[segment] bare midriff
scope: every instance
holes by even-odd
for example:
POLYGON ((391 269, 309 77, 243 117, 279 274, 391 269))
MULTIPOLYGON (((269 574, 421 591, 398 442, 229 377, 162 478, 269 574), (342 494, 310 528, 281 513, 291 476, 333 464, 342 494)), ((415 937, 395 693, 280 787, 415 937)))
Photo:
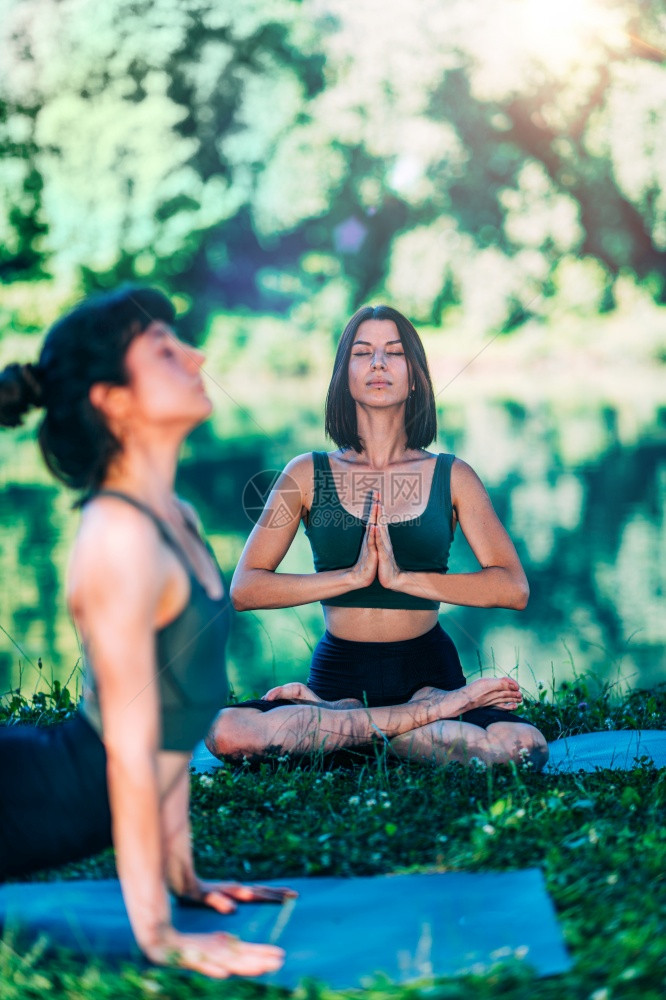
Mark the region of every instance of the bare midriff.
POLYGON ((439 613, 435 610, 426 610, 375 608, 355 608, 324 606, 323 611, 327 629, 332 635, 345 640, 365 642, 392 642, 412 639, 424 634, 436 625, 439 613))

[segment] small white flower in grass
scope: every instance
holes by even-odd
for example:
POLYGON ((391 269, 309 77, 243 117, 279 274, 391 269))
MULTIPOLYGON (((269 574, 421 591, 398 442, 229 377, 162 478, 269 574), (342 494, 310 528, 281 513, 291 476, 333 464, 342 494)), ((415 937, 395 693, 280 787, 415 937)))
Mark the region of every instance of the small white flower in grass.
POLYGON ((329 781, 333 780, 333 773, 329 771, 324 774, 324 780, 329 781))
POLYGON ((213 779, 211 775, 207 774, 200 775, 200 783, 206 787, 210 787, 213 783, 213 779))
POLYGON ((161 984, 151 979, 145 978, 141 980, 141 984, 144 990, 148 993, 157 994, 162 992, 161 984))
POLYGON ((375 807, 377 803, 376 799, 372 798, 368 798, 365 803, 366 807, 370 808, 375 807))
POLYGON ((385 809, 389 809, 392 808, 392 803, 388 800, 387 800, 382 803, 382 807, 385 809))
POLYGON ((524 817, 526 814, 525 808, 521 808, 516 811, 515 816, 516 819, 520 819, 524 817))
POLYGON ((220 805, 217 810, 218 815, 223 817, 230 814, 231 810, 228 806, 220 805))
POLYGON ((384 798, 388 798, 388 793, 385 791, 380 791, 379 794, 380 797, 384 798))
POLYGON ((614 885, 618 883, 619 877, 617 873, 611 873, 607 878, 606 882, 610 885, 614 885))
POLYGON ((496 831, 494 826, 490 824, 485 824, 482 828, 483 832, 490 836, 494 835, 496 831))
POLYGON ((469 766, 474 770, 482 772, 487 769, 487 765, 478 757, 474 756, 469 760, 469 766))
POLYGON ((521 960, 525 958, 528 954, 529 950, 528 946, 524 945, 519 945, 521 946, 516 947, 514 951, 514 955, 517 959, 521 960))
POLYGON ((354 806, 358 806, 360 803, 360 797, 356 795, 352 795, 354 796, 349 797, 348 801, 349 805, 354 806))
POLYGON ((437 837, 437 841, 441 843, 444 843, 448 841, 448 836, 444 834, 442 834, 437 837))
POLYGON ((600 988, 602 989, 595 990, 590 996, 589 1000, 610 1000, 610 994, 608 988, 600 988))

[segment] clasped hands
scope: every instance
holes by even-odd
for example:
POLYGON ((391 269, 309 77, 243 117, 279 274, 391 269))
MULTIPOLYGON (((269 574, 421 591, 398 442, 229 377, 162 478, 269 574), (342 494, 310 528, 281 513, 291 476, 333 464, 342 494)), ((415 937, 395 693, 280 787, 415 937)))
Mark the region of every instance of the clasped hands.
POLYGON ((398 590, 402 572, 396 562, 388 528, 388 523, 378 491, 373 491, 369 516, 359 556, 351 572, 355 587, 359 589, 369 585, 377 577, 382 586, 388 589, 398 590))

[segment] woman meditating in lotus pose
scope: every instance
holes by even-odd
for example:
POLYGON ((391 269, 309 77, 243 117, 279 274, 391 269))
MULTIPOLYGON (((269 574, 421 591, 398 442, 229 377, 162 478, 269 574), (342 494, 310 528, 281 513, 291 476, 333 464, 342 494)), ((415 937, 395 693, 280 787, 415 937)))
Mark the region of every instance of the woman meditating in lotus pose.
POLYGON ((520 705, 521 695, 515 680, 482 678, 466 685, 456 647, 438 623, 439 603, 523 609, 528 601, 528 584, 513 544, 496 515, 482 482, 467 464, 450 454, 432 454, 425 450, 436 436, 435 400, 423 346, 412 324, 394 308, 382 306, 361 308, 349 322, 339 343, 326 404, 326 429, 339 450, 299 455, 287 465, 246 545, 231 584, 231 597, 237 610, 288 607, 321 600, 327 627, 313 654, 307 686, 295 682, 270 690, 264 698, 223 709, 205 742, 214 754, 260 756, 273 747, 294 754, 354 747, 380 739, 397 755, 441 763, 477 759, 489 764, 527 758, 541 768, 549 755, 543 734, 510 710, 520 705), (313 551, 315 574, 276 573, 302 520, 313 551), (482 567, 477 572, 446 575, 449 549, 458 524, 482 567))
POLYGON ((0 425, 16 426, 32 405, 46 408, 38 439, 48 468, 68 486, 84 491, 83 511, 69 566, 68 604, 83 644, 88 673, 79 712, 63 723, 40 728, 20 725, 0 727, 0 878, 83 858, 113 844, 124 899, 137 944, 156 963, 172 962, 220 978, 233 974, 255 975, 279 968, 285 957, 279 948, 244 943, 222 933, 182 934, 172 927, 168 888, 181 898, 227 914, 238 900, 281 901, 290 891, 201 880, 195 872, 190 841, 188 764, 192 750, 228 696, 224 652, 231 612, 223 578, 211 552, 199 535, 195 513, 173 493, 177 459, 182 440, 211 412, 201 376, 202 354, 174 336, 174 310, 165 296, 148 289, 127 289, 84 302, 51 328, 36 365, 9 365, 0 375, 0 425))

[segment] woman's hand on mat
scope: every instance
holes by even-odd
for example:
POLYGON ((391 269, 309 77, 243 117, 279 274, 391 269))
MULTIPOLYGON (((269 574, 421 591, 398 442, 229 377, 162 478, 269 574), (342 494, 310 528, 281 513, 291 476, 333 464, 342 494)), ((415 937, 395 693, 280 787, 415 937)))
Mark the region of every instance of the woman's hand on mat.
POLYGON ((257 902, 282 903, 287 899, 297 897, 298 893, 294 890, 284 887, 269 886, 234 882, 221 882, 201 879, 196 875, 194 883, 189 885, 186 891, 178 896, 179 902, 183 905, 205 906, 225 914, 235 912, 238 902, 257 902))
POLYGON ((375 538, 375 533, 377 529, 377 522, 379 515, 379 495, 373 491, 373 498, 371 504, 370 512, 359 555, 356 563, 349 571, 350 589, 359 589, 370 585, 377 575, 378 567, 378 556, 375 538))
POLYGON ((284 949, 271 945, 247 943, 225 932, 183 934, 171 926, 166 926, 158 934, 154 943, 143 948, 145 954, 153 962, 163 965, 172 965, 197 971, 213 978, 225 979, 231 975, 254 976, 279 969, 284 964, 285 954, 284 949))

